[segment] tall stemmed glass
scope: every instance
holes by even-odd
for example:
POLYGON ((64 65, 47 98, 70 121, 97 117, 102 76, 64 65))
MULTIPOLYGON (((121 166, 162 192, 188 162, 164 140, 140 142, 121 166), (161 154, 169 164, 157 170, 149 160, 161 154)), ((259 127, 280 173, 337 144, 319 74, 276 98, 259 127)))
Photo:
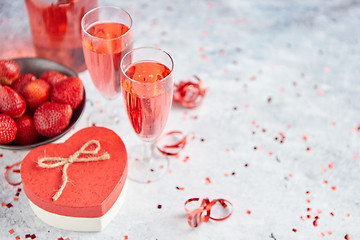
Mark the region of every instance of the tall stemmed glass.
MULTIPOLYGON (((106 100, 112 100, 121 94, 121 84, 120 77, 121 73, 120 66, 120 62, 123 56, 132 49, 133 43, 132 20, 129 14, 121 8, 109 6, 102 6, 91 10, 84 15, 81 22, 83 50, 86 64, 91 78, 96 88, 106 100)), ((113 129, 119 127, 119 112, 118 101, 110 101, 118 106, 113 106, 107 102, 96 109, 89 115, 88 122, 89 125, 96 125, 105 126, 113 129)))
POLYGON ((142 144, 131 147, 128 150, 129 173, 128 174, 129 178, 137 182, 148 183, 152 182, 160 178, 167 172, 168 166, 168 158, 155 149, 155 144, 156 140, 162 132, 166 124, 169 113, 172 105, 174 80, 173 73, 173 60, 169 54, 157 48, 147 47, 133 49, 125 55, 121 62, 122 80, 122 93, 127 114, 133 128, 138 137, 142 140, 142 144))

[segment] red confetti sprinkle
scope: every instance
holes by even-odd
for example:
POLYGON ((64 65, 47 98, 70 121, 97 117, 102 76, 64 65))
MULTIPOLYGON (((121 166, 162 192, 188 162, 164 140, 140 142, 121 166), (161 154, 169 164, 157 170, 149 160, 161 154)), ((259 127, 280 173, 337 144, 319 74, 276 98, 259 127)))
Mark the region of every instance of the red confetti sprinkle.
POLYGON ((174 102, 178 102, 182 104, 184 107, 192 109, 198 107, 202 102, 205 95, 206 91, 207 90, 205 85, 201 79, 195 75, 194 76, 193 76, 197 81, 197 83, 194 83, 191 78, 186 82, 182 81, 181 80, 179 84, 175 84, 174 97, 174 102))
POLYGON ((247 210, 246 212, 249 216, 251 214, 251 210, 247 210))
POLYGON ((165 155, 170 155, 174 156, 178 154, 181 150, 183 150, 186 145, 187 141, 188 135, 183 134, 181 131, 172 131, 163 135, 159 138, 158 139, 156 143, 157 143, 157 149, 162 153, 165 155), (175 138, 175 136, 180 136, 180 140, 177 140, 177 142, 170 144, 165 144, 161 145, 162 142, 165 142, 165 139, 169 139, 170 137, 175 138))
POLYGON ((6 206, 9 208, 13 207, 14 206, 10 203, 9 202, 6 206))
POLYGON ((182 187, 178 187, 177 185, 176 189, 180 190, 184 190, 186 188, 182 187))
POLYGON ((307 140, 307 136, 305 135, 301 138, 305 141, 307 140))
POLYGON ((232 150, 230 148, 226 148, 225 150, 226 152, 230 152, 232 150))
POLYGON ((15 232, 14 229, 10 229, 9 232, 11 234, 13 234, 15 232))
POLYGON ((5 207, 6 205, 6 203, 4 202, 2 202, 2 207, 5 207))
POLYGON ((349 240, 351 239, 349 235, 347 233, 344 238, 344 239, 349 240))
POLYGON ((330 230, 328 230, 326 231, 328 235, 332 235, 332 231, 330 230))
POLYGON ((336 186, 332 186, 331 189, 335 191, 336 189, 337 191, 337 187, 336 186))
POLYGON ((18 236, 15 237, 16 240, 19 240, 20 238, 19 234, 18 236))
POLYGON ((59 238, 57 239, 59 240, 65 240, 61 237, 59 238))
POLYGON ((334 213, 332 212, 330 212, 330 215, 334 216, 334 213))
POLYGON ((128 236, 126 234, 124 237, 125 240, 128 240, 128 236))
POLYGON ((14 201, 18 201, 20 199, 16 197, 15 196, 14 201))
POLYGON ((322 231, 319 235, 323 237, 325 236, 325 235, 322 231))
POLYGON ((345 215, 346 217, 350 217, 350 213, 346 213, 345 215))
POLYGON ((331 169, 335 168, 333 167, 335 166, 331 163, 327 166, 331 169))
POLYGON ((161 207, 163 206, 159 204, 157 207, 159 209, 163 208, 161 207))
POLYGON ((29 238, 34 239, 36 238, 36 235, 34 234, 27 234, 26 233, 25 238, 29 238))
POLYGON ((183 162, 187 162, 190 157, 189 156, 185 156, 185 159, 184 157, 183 162))
POLYGON ((209 177, 205 177, 207 178, 205 179, 207 184, 211 184, 211 181, 209 177))
POLYGON ((315 219, 313 222, 313 226, 316 227, 318 226, 318 222, 317 224, 318 219, 315 219))
POLYGON ((225 173, 224 176, 227 177, 230 175, 227 173, 225 173))
POLYGON ((306 150, 310 152, 312 150, 311 147, 307 147, 307 149, 306 150))
POLYGON ((297 229, 295 228, 292 229, 293 232, 297 232, 297 229))
POLYGON ((189 226, 194 228, 198 227, 201 222, 208 222, 210 218, 211 219, 215 221, 222 221, 230 217, 232 213, 232 204, 228 201, 224 199, 215 199, 211 201, 207 198, 204 198, 201 203, 200 207, 193 210, 189 210, 186 206, 189 203, 194 201, 198 201, 201 199, 197 198, 192 198, 190 199, 189 199, 185 202, 185 211, 189 213, 188 222, 189 226), (228 210, 225 216, 220 218, 217 218, 211 217, 211 208, 215 205, 217 204, 218 203, 222 206, 223 210, 227 209, 228 210))

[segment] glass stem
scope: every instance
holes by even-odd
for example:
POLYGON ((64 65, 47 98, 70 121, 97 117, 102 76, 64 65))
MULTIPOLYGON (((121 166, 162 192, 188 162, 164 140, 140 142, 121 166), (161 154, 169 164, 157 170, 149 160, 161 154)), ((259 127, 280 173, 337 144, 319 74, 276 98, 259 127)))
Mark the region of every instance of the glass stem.
POLYGON ((153 144, 153 142, 143 141, 143 159, 142 157, 143 162, 148 163, 152 161, 153 144))

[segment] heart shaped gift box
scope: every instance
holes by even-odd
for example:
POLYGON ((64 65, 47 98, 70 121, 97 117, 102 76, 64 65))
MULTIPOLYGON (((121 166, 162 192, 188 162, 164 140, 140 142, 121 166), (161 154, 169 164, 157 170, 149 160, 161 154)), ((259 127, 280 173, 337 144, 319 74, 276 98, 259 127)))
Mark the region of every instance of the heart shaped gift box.
POLYGON ((109 129, 101 127, 89 127, 80 130, 63 143, 43 145, 30 151, 24 159, 21 166, 21 175, 24 191, 29 200, 30 205, 37 216, 48 224, 59 228, 76 231, 101 231, 115 217, 123 202, 126 194, 126 181, 128 169, 127 154, 124 143, 118 135, 109 129))

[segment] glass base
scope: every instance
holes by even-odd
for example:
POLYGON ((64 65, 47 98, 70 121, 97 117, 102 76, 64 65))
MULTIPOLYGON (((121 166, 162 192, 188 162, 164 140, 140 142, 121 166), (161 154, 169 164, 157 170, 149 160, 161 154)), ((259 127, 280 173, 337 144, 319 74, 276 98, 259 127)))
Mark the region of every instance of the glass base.
POLYGON ((124 113, 119 110, 121 109, 115 110, 117 109, 104 109, 104 108, 100 106, 95 108, 94 108, 89 115, 87 119, 88 126, 99 126, 111 128, 109 126, 115 125, 119 124, 121 119, 120 115, 124 113))
POLYGON ((140 183, 150 183, 155 181, 159 179, 165 175, 168 170, 169 162, 168 157, 162 154, 156 149, 152 152, 151 159, 144 160, 142 157, 143 153, 143 146, 140 144, 131 147, 128 151, 128 178, 133 181, 140 183))

